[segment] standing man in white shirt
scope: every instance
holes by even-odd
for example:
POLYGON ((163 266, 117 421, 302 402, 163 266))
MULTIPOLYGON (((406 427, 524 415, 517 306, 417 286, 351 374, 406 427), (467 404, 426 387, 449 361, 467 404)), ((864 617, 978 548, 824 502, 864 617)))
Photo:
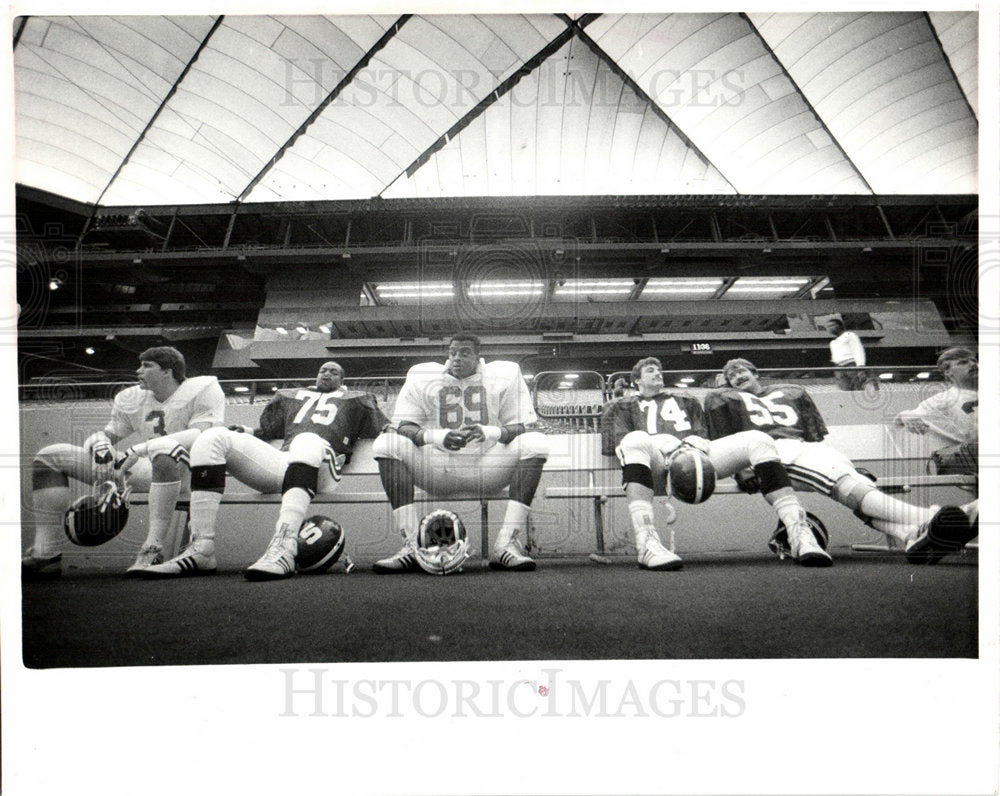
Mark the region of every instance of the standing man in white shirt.
MULTIPOLYGON (((834 339, 830 341, 829 346, 831 354, 831 361, 839 367, 862 367, 866 365, 866 354, 862 343, 856 332, 846 331, 843 322, 838 318, 830 318, 825 325, 827 330, 834 339)), ((866 379, 863 371, 835 371, 835 380, 842 391, 852 391, 861 389, 866 379)))

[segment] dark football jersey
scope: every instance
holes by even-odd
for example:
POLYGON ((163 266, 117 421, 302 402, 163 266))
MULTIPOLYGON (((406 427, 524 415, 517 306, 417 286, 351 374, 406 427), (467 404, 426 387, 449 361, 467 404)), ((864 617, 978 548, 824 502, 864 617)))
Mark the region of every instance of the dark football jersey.
POLYGON ((799 439, 810 442, 821 442, 828 433, 822 417, 808 393, 799 385, 780 384, 766 387, 759 395, 726 387, 709 393, 705 402, 705 409, 712 440, 745 430, 760 430, 776 438, 799 439))
POLYGON ((664 391, 650 398, 635 395, 613 401, 614 409, 610 413, 614 431, 614 446, 618 445, 626 434, 633 431, 645 431, 650 434, 670 434, 679 438, 695 435, 707 438, 708 433, 702 406, 696 397, 687 394, 664 391))
POLYGON ((375 399, 371 394, 340 389, 326 393, 310 387, 278 392, 262 412, 255 436, 268 440, 283 439, 282 450, 287 450, 293 437, 300 433, 311 432, 326 440, 337 453, 349 455, 357 438, 375 438, 389 421, 379 408, 375 399))

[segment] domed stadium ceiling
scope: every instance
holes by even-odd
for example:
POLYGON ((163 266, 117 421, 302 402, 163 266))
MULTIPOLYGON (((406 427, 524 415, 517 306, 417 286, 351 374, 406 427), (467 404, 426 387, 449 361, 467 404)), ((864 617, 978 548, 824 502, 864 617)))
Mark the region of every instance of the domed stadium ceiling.
POLYGON ((99 206, 247 203, 384 198, 623 195, 830 194, 973 194, 977 192, 977 14, 964 12, 469 15, 20 17, 14 22, 16 181, 25 186, 99 206))

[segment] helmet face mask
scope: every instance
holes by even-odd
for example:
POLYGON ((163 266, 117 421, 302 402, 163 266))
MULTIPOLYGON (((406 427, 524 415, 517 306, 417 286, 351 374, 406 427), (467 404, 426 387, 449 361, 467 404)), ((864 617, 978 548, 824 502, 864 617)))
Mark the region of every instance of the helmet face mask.
POLYGON ((110 480, 96 485, 94 492, 77 499, 70 507, 64 516, 64 529, 67 537, 72 543, 82 546, 97 546, 105 543, 119 535, 124 528, 129 516, 129 488, 121 491, 115 482, 110 480))
POLYGON ((417 540, 416 558, 420 567, 429 574, 444 575, 460 571, 469 556, 467 536, 464 526, 459 517, 450 511, 441 509, 432 512, 424 517, 419 526, 417 540))

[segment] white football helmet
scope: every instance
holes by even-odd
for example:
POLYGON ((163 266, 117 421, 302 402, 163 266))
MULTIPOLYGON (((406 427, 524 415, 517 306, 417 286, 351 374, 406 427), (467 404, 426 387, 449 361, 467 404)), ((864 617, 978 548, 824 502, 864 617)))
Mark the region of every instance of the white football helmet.
POLYGON ((459 517, 451 511, 440 509, 432 512, 423 518, 418 529, 416 556, 419 566, 426 572, 437 575, 444 575, 459 571, 469 556, 467 536, 464 526, 459 517))

